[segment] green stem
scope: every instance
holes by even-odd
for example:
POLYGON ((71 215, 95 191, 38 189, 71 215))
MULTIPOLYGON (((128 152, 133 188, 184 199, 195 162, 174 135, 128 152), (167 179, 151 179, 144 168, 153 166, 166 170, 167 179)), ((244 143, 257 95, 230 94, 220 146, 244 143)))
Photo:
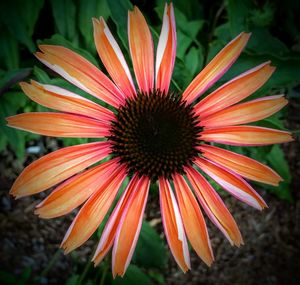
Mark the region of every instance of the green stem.
POLYGON ((53 266, 57 260, 61 251, 61 249, 58 249, 55 254, 54 254, 44 270, 41 272, 40 277, 42 277, 46 276, 53 266))
POLYGON ((108 270, 109 267, 105 262, 104 266, 101 278, 99 285, 104 285, 105 280, 108 270))
POLYGON ((172 78, 171 80, 174 85, 179 92, 182 92, 181 88, 179 86, 176 81, 172 78))
POLYGON ((78 281, 77 285, 81 285, 82 283, 82 282, 86 276, 91 266, 91 262, 92 264, 91 260, 94 254, 94 251, 92 251, 92 254, 86 263, 86 264, 82 273, 80 276, 80 277, 78 281))

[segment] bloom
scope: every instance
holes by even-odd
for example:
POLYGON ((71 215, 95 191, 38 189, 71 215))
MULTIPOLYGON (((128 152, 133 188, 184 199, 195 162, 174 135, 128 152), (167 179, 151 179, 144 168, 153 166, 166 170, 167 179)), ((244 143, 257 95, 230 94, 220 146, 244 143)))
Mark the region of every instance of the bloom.
POLYGON ((210 142, 233 145, 255 146, 286 142, 292 140, 289 132, 253 126, 243 125, 268 117, 286 105, 287 101, 282 95, 270 96, 243 103, 239 103, 263 85, 275 70, 268 61, 227 82, 198 102, 198 98, 224 74, 236 60, 249 39, 249 34, 241 33, 216 55, 214 59, 201 71, 180 96, 172 93, 169 89, 176 53, 176 33, 173 5, 165 5, 162 28, 159 39, 154 67, 154 50, 151 33, 141 12, 135 7, 128 16, 128 33, 130 52, 138 90, 121 50, 105 22, 102 18, 93 20, 95 44, 102 62, 109 74, 110 78, 78 54, 61 46, 42 45, 36 55, 39 60, 67 80, 91 95, 111 106, 107 108, 62 88, 33 81, 20 83, 23 90, 33 101, 61 112, 27 113, 7 118, 9 126, 48 136, 69 137, 105 138, 105 140, 60 149, 39 159, 24 169, 12 187, 11 194, 17 198, 41 192, 58 184, 48 197, 37 206, 36 213, 43 218, 52 218, 64 215, 83 204, 63 239, 62 246, 67 253, 82 245, 98 227, 110 209, 126 177, 131 178, 108 219, 93 259, 98 265, 112 247, 112 261, 113 275, 123 275, 131 259, 139 235, 150 184, 158 181, 162 219, 167 240, 174 257, 184 272, 190 268, 187 238, 202 260, 209 265, 214 260, 206 225, 201 211, 200 205, 212 221, 224 234, 231 244, 238 246, 243 243, 241 234, 233 218, 216 192, 201 173, 205 173, 238 199, 258 209, 266 208, 266 204, 244 178, 277 186, 281 177, 268 167, 254 160, 227 150, 211 145, 210 142), (105 159, 105 162, 89 167, 105 159))

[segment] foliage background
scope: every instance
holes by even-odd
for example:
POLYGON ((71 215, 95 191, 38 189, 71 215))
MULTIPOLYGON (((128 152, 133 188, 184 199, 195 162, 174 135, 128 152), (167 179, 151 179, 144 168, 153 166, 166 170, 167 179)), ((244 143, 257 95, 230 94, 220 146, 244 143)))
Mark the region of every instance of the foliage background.
MULTIPOLYGON (((0 149, 3 163, 8 152, 23 166, 28 164, 32 154, 41 155, 41 145, 42 140, 39 136, 5 127, 5 117, 23 112, 43 111, 46 109, 33 103, 21 92, 17 82, 27 81, 31 78, 44 83, 48 83, 61 86, 90 98, 87 94, 68 83, 41 64, 33 55, 40 43, 63 45, 79 53, 100 68, 104 70, 97 56, 94 44, 91 18, 102 16, 106 19, 114 35, 119 37, 118 41, 129 63, 127 33, 127 11, 137 4, 151 26, 155 47, 160 31, 164 0, 147 1, 109 0, 12 0, 0 2, 0 149), (35 149, 31 146, 40 147, 35 149)), ((242 55, 230 70, 221 79, 213 89, 242 72, 269 59, 278 69, 265 86, 250 97, 253 98, 264 95, 284 93, 293 102, 299 106, 300 90, 300 22, 299 18, 300 2, 291 0, 279 1, 267 1, 235 0, 219 1, 174 0, 178 42, 177 47, 177 55, 171 89, 180 94, 193 78, 220 49, 241 31, 253 32, 250 41, 242 55)), ((147 284, 164 283, 165 273, 168 262, 168 255, 165 244, 151 224, 145 222, 133 262, 125 278, 113 281, 110 276, 108 260, 95 270, 85 266, 75 259, 67 284, 147 284)), ((291 184, 292 176, 282 148, 278 146, 257 148, 234 148, 234 150, 269 164, 286 180, 277 188, 260 184, 255 187, 263 188, 287 203, 296 203, 291 184)), ((35 272, 29 267, 21 268, 17 274, 10 268, 9 264, 4 264, 0 276, 0 281, 9 284, 29 284, 47 282, 46 276, 55 261, 54 255, 54 261, 50 259, 46 272, 35 272)), ((258 125, 286 130, 287 109, 258 123, 258 125)), ((58 139, 58 147, 87 142, 86 139, 58 139)), ((295 128, 294 136, 298 137, 298 132, 295 128)), ((101 226, 95 237, 101 233, 101 226)), ((156 190, 153 186, 154 197, 156 190)), ((51 151, 46 148, 44 152, 51 151)))

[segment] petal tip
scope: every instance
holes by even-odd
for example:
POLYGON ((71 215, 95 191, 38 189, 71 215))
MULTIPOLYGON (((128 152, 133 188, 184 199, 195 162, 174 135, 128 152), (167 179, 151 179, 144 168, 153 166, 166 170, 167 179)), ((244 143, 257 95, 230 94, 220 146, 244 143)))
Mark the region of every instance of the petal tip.
POLYGON ((66 245, 65 240, 65 238, 60 245, 60 247, 63 251, 64 255, 66 255, 70 253, 72 249, 71 249, 66 245))
POLYGON ((30 85, 30 84, 24 81, 20 81, 22 82, 19 82, 19 85, 23 92, 24 92, 24 88, 26 88, 26 86, 30 85))
POLYGON ((210 267, 211 267, 215 259, 214 260, 214 256, 210 256, 212 257, 208 257, 210 258, 204 261, 207 266, 210 267))
POLYGON ((294 138, 292 133, 289 133, 289 137, 287 141, 287 142, 291 142, 295 140, 295 138, 294 138))
POLYGON ((248 41, 252 34, 251 32, 241 32, 238 37, 240 37, 243 41, 248 42, 248 41))
POLYGON ((13 185, 10 191, 9 192, 10 195, 13 196, 14 199, 17 200, 27 195, 20 193, 20 188, 19 188, 14 185, 13 185))
MULTIPOLYGON (((37 208, 34 210, 34 214, 38 216, 40 218, 45 218, 41 212, 41 210, 37 208)), ((37 204, 36 208, 38 206, 37 204)))

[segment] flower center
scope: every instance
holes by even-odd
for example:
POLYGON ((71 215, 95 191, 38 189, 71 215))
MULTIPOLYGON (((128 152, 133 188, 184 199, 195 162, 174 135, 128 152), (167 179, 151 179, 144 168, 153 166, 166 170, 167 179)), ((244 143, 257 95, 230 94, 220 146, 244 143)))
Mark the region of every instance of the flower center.
POLYGON ((120 159, 120 161, 126 165, 130 173, 137 173, 148 176, 154 181, 160 177, 170 178, 173 173, 184 173, 183 168, 192 163, 194 157, 198 155, 196 147, 199 143, 198 135, 202 128, 196 126, 198 122, 196 117, 193 112, 193 108, 180 99, 170 94, 166 94, 160 91, 154 91, 147 94, 142 93, 138 93, 136 97, 127 100, 125 104, 118 109, 115 121, 112 122, 111 135, 109 139, 112 143, 112 154, 120 159))

